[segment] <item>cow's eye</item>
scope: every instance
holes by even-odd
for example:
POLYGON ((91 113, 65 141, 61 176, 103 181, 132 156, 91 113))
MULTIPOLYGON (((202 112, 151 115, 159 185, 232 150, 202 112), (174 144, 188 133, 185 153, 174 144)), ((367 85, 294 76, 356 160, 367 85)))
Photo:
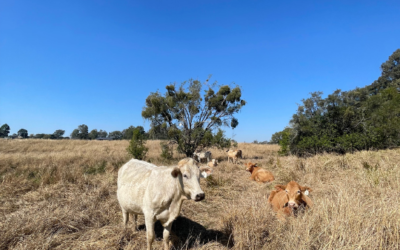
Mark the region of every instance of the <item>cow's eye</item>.
POLYGON ((186 174, 182 175, 185 176, 183 177, 188 179, 188 176, 186 174))
POLYGON ((286 193, 288 193, 288 190, 285 190, 286 193))
POLYGON ((299 190, 296 192, 299 194, 302 192, 299 190))

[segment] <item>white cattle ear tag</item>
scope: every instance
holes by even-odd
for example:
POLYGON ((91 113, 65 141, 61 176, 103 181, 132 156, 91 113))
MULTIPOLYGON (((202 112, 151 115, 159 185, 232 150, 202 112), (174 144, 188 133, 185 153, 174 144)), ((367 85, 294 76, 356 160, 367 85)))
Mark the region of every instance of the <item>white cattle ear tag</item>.
POLYGON ((202 173, 201 171, 201 175, 204 177, 202 178, 207 178, 207 174, 204 170, 202 173))
POLYGON ((303 193, 307 196, 309 195, 309 191, 307 190, 303 193))

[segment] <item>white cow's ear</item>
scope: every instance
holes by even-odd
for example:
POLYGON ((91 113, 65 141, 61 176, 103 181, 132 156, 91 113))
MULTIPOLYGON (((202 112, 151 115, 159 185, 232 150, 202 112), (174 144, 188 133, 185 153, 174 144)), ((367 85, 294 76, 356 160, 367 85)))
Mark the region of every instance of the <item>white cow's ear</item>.
POLYGON ((180 168, 176 167, 172 170, 171 174, 174 178, 178 177, 180 173, 181 173, 180 168))
POLYGON ((211 175, 213 171, 210 167, 206 166, 202 166, 201 168, 200 166, 200 170, 201 176, 202 178, 206 178, 210 175, 211 175))

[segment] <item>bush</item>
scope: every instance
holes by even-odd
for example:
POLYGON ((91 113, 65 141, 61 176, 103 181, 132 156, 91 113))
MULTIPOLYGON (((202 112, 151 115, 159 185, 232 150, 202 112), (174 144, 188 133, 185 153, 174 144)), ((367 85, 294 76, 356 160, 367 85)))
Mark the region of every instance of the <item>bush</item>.
POLYGON ((283 131, 282 132, 282 138, 279 142, 280 147, 281 147, 279 151, 277 152, 281 155, 288 155, 289 151, 289 146, 290 142, 289 140, 290 134, 290 130, 286 129, 283 131))
POLYGON ((171 144, 171 146, 166 142, 160 142, 162 152, 160 156, 164 159, 169 160, 171 160, 173 157, 173 148, 171 144))
POLYGON ((134 129, 132 138, 127 149, 129 156, 130 154, 133 158, 141 160, 144 160, 145 157, 149 148, 145 147, 145 143, 146 141, 144 136, 139 129, 134 129))

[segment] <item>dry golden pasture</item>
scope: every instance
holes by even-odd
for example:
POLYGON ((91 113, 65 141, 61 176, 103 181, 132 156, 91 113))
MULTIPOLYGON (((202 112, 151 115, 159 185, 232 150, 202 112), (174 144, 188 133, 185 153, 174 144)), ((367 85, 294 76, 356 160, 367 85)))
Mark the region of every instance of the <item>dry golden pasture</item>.
MULTIPOLYGON (((400 249, 400 150, 360 152, 343 156, 324 154, 305 159, 292 156, 282 157, 277 156, 278 146, 272 145, 238 144, 244 155, 242 163, 250 161, 255 162, 274 173, 276 179, 273 183, 261 184, 249 181, 250 174, 244 170, 243 164, 228 164, 224 151, 212 150, 213 156, 220 160, 220 165, 216 167, 211 178, 200 180, 207 199, 200 202, 184 201, 181 216, 174 222, 171 249, 400 249), (277 220, 267 203, 267 198, 275 184, 285 184, 293 179, 314 189, 310 196, 315 204, 314 208, 297 217, 282 221, 277 220)), ((146 245, 146 235, 143 217, 139 216, 140 231, 124 230, 119 206, 116 197, 117 169, 130 159, 126 154, 127 141, 19 140, 0 140, 0 249, 143 249, 146 245)), ((175 165, 183 155, 174 155, 175 159, 164 163, 159 157, 161 152, 159 141, 149 141, 148 159, 156 165, 175 165)), ((157 241, 152 245, 158 250, 162 245, 162 230, 160 224, 156 224, 157 241)))

